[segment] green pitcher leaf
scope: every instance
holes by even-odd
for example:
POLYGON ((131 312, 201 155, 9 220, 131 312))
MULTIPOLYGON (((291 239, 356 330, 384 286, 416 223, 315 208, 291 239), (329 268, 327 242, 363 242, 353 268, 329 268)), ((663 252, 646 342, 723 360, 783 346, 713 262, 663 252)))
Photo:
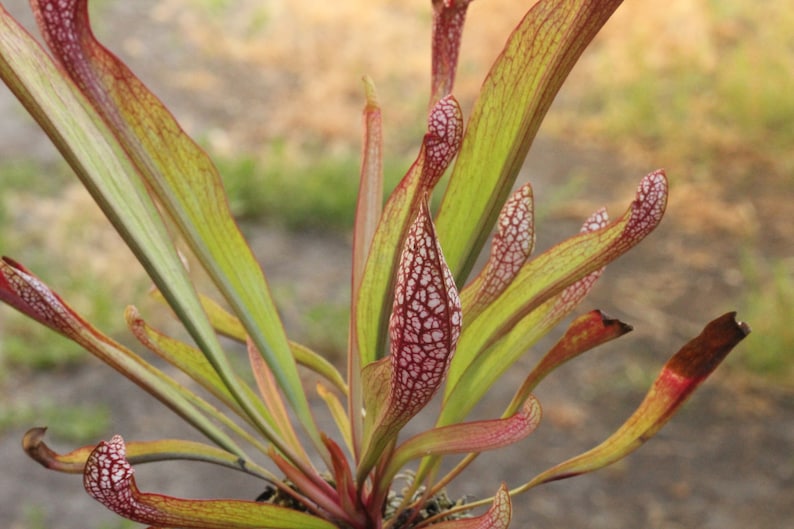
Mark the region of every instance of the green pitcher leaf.
MULTIPOLYGON (((467 380, 465 388, 456 388, 467 373, 478 373, 489 378, 491 372, 502 372, 508 365, 505 359, 486 352, 536 309, 571 285, 601 268, 627 251, 654 230, 661 220, 667 201, 667 180, 663 171, 656 171, 643 178, 638 187, 636 198, 621 218, 605 227, 591 231, 585 231, 561 243, 526 263, 505 291, 473 321, 468 321, 462 332, 457 352, 451 364, 445 394, 444 420, 438 424, 448 424, 462 418, 461 411, 468 402, 476 402, 472 395, 480 395, 494 382, 483 383, 467 380), (449 398, 454 390, 457 395, 454 399, 449 398)), ((556 305, 556 300, 539 313, 541 322, 556 305)))
POLYGON ((622 0, 539 0, 529 11, 509 38, 505 47, 487 75, 467 125, 460 152, 436 220, 439 237, 446 251, 450 267, 459 285, 467 277, 511 189, 541 122, 564 80, 583 51, 618 6, 622 0))
MULTIPOLYGON (((171 114, 125 65, 94 38, 88 18, 87 0, 74 0, 56 5, 52 0, 38 0, 32 3, 38 24, 51 50, 76 84, 106 121, 145 181, 147 187, 162 205, 232 308, 267 361, 304 426, 318 445, 319 440, 281 322, 261 269, 240 232, 231 214, 220 177, 210 159, 184 132, 171 114)), ((233 388, 231 369, 222 352, 207 335, 196 340, 226 383, 233 388)), ((242 396, 236 395, 244 408, 256 418, 255 412, 242 396)))

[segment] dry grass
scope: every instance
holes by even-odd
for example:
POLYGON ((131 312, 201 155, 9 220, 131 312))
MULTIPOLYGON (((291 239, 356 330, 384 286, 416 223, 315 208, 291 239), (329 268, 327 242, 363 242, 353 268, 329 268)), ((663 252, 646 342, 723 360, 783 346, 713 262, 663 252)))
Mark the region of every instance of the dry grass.
MULTIPOLYGON (((359 122, 364 94, 359 80, 365 73, 375 81, 383 108, 387 143, 398 150, 414 144, 424 128, 424 111, 429 95, 429 51, 431 15, 428 0, 371 2, 362 0, 340 0, 330 3, 307 1, 267 1, 241 0, 199 10, 191 0, 169 0, 160 4, 152 15, 156 20, 176 25, 181 34, 208 64, 175 77, 174 84, 194 90, 199 86, 217 93, 244 98, 245 111, 219 147, 244 146, 256 149, 275 137, 299 145, 321 145, 326 149, 357 149, 360 133, 359 122), (249 77, 243 82, 218 66, 223 63, 240 65, 249 77), (244 85, 267 86, 267 91, 257 94, 246 94, 244 85)), ((488 66, 500 49, 510 28, 517 24, 527 4, 505 0, 472 3, 462 54, 461 73, 456 93, 465 106, 471 103, 488 66)))
POLYGON ((767 184, 789 186, 794 172, 794 157, 790 148, 794 138, 790 124, 794 116, 794 56, 791 52, 791 35, 794 30, 794 12, 783 2, 746 3, 741 1, 675 0, 662 3, 627 3, 620 8, 575 69, 567 87, 565 102, 553 126, 558 133, 595 138, 625 155, 643 160, 662 160, 687 179, 745 185, 761 176, 767 184))

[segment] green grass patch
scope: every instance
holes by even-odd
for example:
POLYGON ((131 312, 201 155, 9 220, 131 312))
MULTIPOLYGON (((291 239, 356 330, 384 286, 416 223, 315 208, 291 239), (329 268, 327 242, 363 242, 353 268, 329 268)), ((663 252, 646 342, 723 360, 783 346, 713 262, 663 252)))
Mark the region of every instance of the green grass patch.
MULTIPOLYGON (((222 176, 234 215, 239 219, 262 221, 294 231, 308 230, 345 232, 352 229, 359 182, 360 163, 357 155, 338 155, 325 158, 317 155, 304 159, 296 160, 278 148, 273 148, 265 161, 249 156, 216 159, 216 163, 222 176)), ((384 192, 388 192, 394 187, 411 163, 403 161, 393 161, 384 164, 384 192)))
POLYGON ((27 191, 35 190, 36 194, 40 196, 54 196, 66 185, 75 179, 65 161, 52 164, 42 164, 31 159, 23 158, 13 159, 5 157, 0 164, 0 189, 4 193, 27 191))
POLYGON ((349 319, 349 304, 338 304, 326 303, 312 306, 305 311, 304 332, 307 345, 328 359, 333 361, 344 359, 347 349, 347 342, 349 319))
MULTIPOLYGON (((8 256, 21 263, 40 277, 97 328, 112 336, 126 331, 123 313, 125 304, 140 302, 148 285, 141 268, 136 265, 130 253, 65 165, 57 164, 50 166, 26 160, 11 160, 0 165, 0 254, 8 256)), ((76 364, 88 356, 79 346, 3 305, 0 309, 0 366, 3 370, 0 380, 12 369, 42 370, 76 364)))
POLYGON ((741 353, 734 356, 736 362, 753 372, 775 381, 794 387, 794 310, 794 262, 793 258, 776 260, 769 263, 758 256, 749 254, 745 256, 742 269, 747 283, 745 298, 743 303, 742 318, 750 322, 753 331, 743 344, 741 353))
POLYGON ((87 353, 78 345, 18 313, 12 312, 10 308, 6 308, 3 339, 0 345, 0 364, 3 368, 3 372, 7 374, 9 369, 13 370, 17 369, 39 371, 61 368, 75 365, 84 361, 87 357, 87 353))
POLYGON ((102 404, 93 404, 69 406, 51 402, 35 403, 22 403, 0 411, 0 432, 17 427, 29 427, 33 425, 48 426, 48 435, 59 441, 75 444, 86 444, 105 434, 110 427, 110 410, 102 404))
MULTIPOLYGON (((16 529, 50 529, 51 526, 46 522, 47 514, 47 510, 40 505, 31 501, 30 505, 25 505, 23 509, 23 521, 21 526, 12 525, 16 529)), ((119 518, 113 521, 95 524, 90 524, 90 527, 97 529, 133 529, 143 527, 139 524, 123 518, 119 518)))

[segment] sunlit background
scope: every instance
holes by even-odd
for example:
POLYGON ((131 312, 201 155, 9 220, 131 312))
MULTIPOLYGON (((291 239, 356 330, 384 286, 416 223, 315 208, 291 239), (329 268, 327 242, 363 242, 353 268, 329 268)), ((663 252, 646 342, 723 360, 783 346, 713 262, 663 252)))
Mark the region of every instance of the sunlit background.
MULTIPOLYGON (((721 527, 780 527, 793 517, 794 468, 792 418, 794 411, 794 63, 794 11, 784 1, 672 0, 665 2, 630 2, 621 7, 575 68, 551 110, 520 178, 535 184, 541 250, 575 232, 579 223, 595 208, 607 204, 614 217, 627 205, 642 174, 665 166, 673 188, 664 225, 631 255, 612 265, 584 309, 599 307, 636 326, 635 333, 564 379, 591 386, 551 389, 545 414, 557 433, 587 448, 622 421, 666 357, 711 318, 734 308, 754 331, 679 420, 684 424, 643 461, 640 455, 602 476, 529 494, 517 502, 518 527, 721 527), (702 456, 699 429, 705 423, 704 438, 713 443, 735 442, 718 460, 702 456), (663 476, 668 457, 679 465, 712 464, 696 476, 663 476), (725 465, 744 469, 746 479, 721 488, 719 475, 734 476, 725 465), (766 463, 778 474, 760 478, 766 463)), ((91 6, 97 34, 147 82, 219 164, 233 208, 265 268, 291 334, 340 362, 346 346, 349 235, 356 192, 364 73, 374 80, 383 110, 387 183, 393 185, 410 165, 423 132, 429 87, 430 0, 173 0, 128 2, 97 0, 91 6)), ((79 478, 49 474, 21 455, 19 439, 28 426, 49 424, 53 441, 63 449, 93 441, 125 428, 156 438, 170 417, 146 401, 127 384, 103 394, 112 374, 71 344, 0 307, 0 490, 0 526, 18 529, 53 527, 126 527, 84 499, 91 511, 65 506, 83 496, 79 478)), ((146 297, 146 277, 31 119, 4 88, 0 93, 0 251, 30 267, 105 332, 128 342, 121 312, 133 302, 153 318, 169 319, 168 313, 146 297)), ((531 1, 477 0, 470 6, 455 93, 468 112, 491 62, 531 1)), ((3 2, 9 11, 32 28, 25 1, 3 2)), ((495 490, 501 478, 520 483, 521 474, 495 475, 473 492, 495 490)), ((551 462, 576 453, 555 447, 551 462)), ((542 452, 545 446, 528 443, 525 451, 542 452)), ((179 471, 191 481, 191 467, 179 471)))

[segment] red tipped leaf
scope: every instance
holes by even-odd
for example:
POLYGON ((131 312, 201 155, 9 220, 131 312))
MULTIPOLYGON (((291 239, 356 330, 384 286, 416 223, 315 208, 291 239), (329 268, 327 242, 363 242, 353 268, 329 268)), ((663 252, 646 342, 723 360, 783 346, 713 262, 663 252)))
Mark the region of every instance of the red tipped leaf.
POLYGON ((609 317, 598 310, 593 310, 575 319, 570 325, 565 333, 532 370, 514 397, 505 414, 509 414, 519 407, 530 394, 541 380, 554 370, 577 356, 606 342, 624 335, 632 330, 631 326, 619 320, 609 317))
POLYGON ((682 347, 665 365, 643 401, 627 421, 605 441, 593 449, 560 464, 542 473, 516 491, 523 491, 542 483, 566 478, 596 470, 618 461, 635 450, 659 431, 683 404, 696 388, 711 374, 727 355, 750 332, 749 325, 735 320, 735 313, 728 313, 710 322, 699 335, 682 347))
POLYGON ((84 340, 80 333, 93 330, 88 323, 67 307, 64 301, 58 295, 20 264, 7 257, 1 257, 0 262, 0 299, 29 317, 55 331, 83 345, 84 340))
MULTIPOLYGON (((285 334, 263 273, 231 214, 220 176, 208 156, 184 131, 162 103, 129 69, 122 61, 96 40, 91 28, 86 0, 33 0, 31 4, 42 34, 57 60, 104 120, 151 193, 157 200, 226 299, 267 361, 301 422, 317 446, 321 445, 285 334)), ((162 282, 158 284, 193 337, 247 413, 256 421, 261 421, 251 403, 235 391, 233 370, 215 336, 211 333, 192 292, 175 293, 170 285, 162 282)), ((129 218, 141 212, 105 211, 118 228, 131 222, 129 218)), ((95 173, 89 177, 88 187, 111 177, 95 173)), ((164 258, 146 249, 148 259, 159 261, 164 258)))
POLYGON ((207 419, 206 415, 211 415, 231 427, 233 423, 205 401, 147 362, 138 355, 105 335, 88 323, 46 285, 20 265, 4 257, 0 262, 0 299, 34 319, 77 343, 95 356, 154 396, 192 425, 226 450, 242 456, 243 452, 227 434, 207 419))

